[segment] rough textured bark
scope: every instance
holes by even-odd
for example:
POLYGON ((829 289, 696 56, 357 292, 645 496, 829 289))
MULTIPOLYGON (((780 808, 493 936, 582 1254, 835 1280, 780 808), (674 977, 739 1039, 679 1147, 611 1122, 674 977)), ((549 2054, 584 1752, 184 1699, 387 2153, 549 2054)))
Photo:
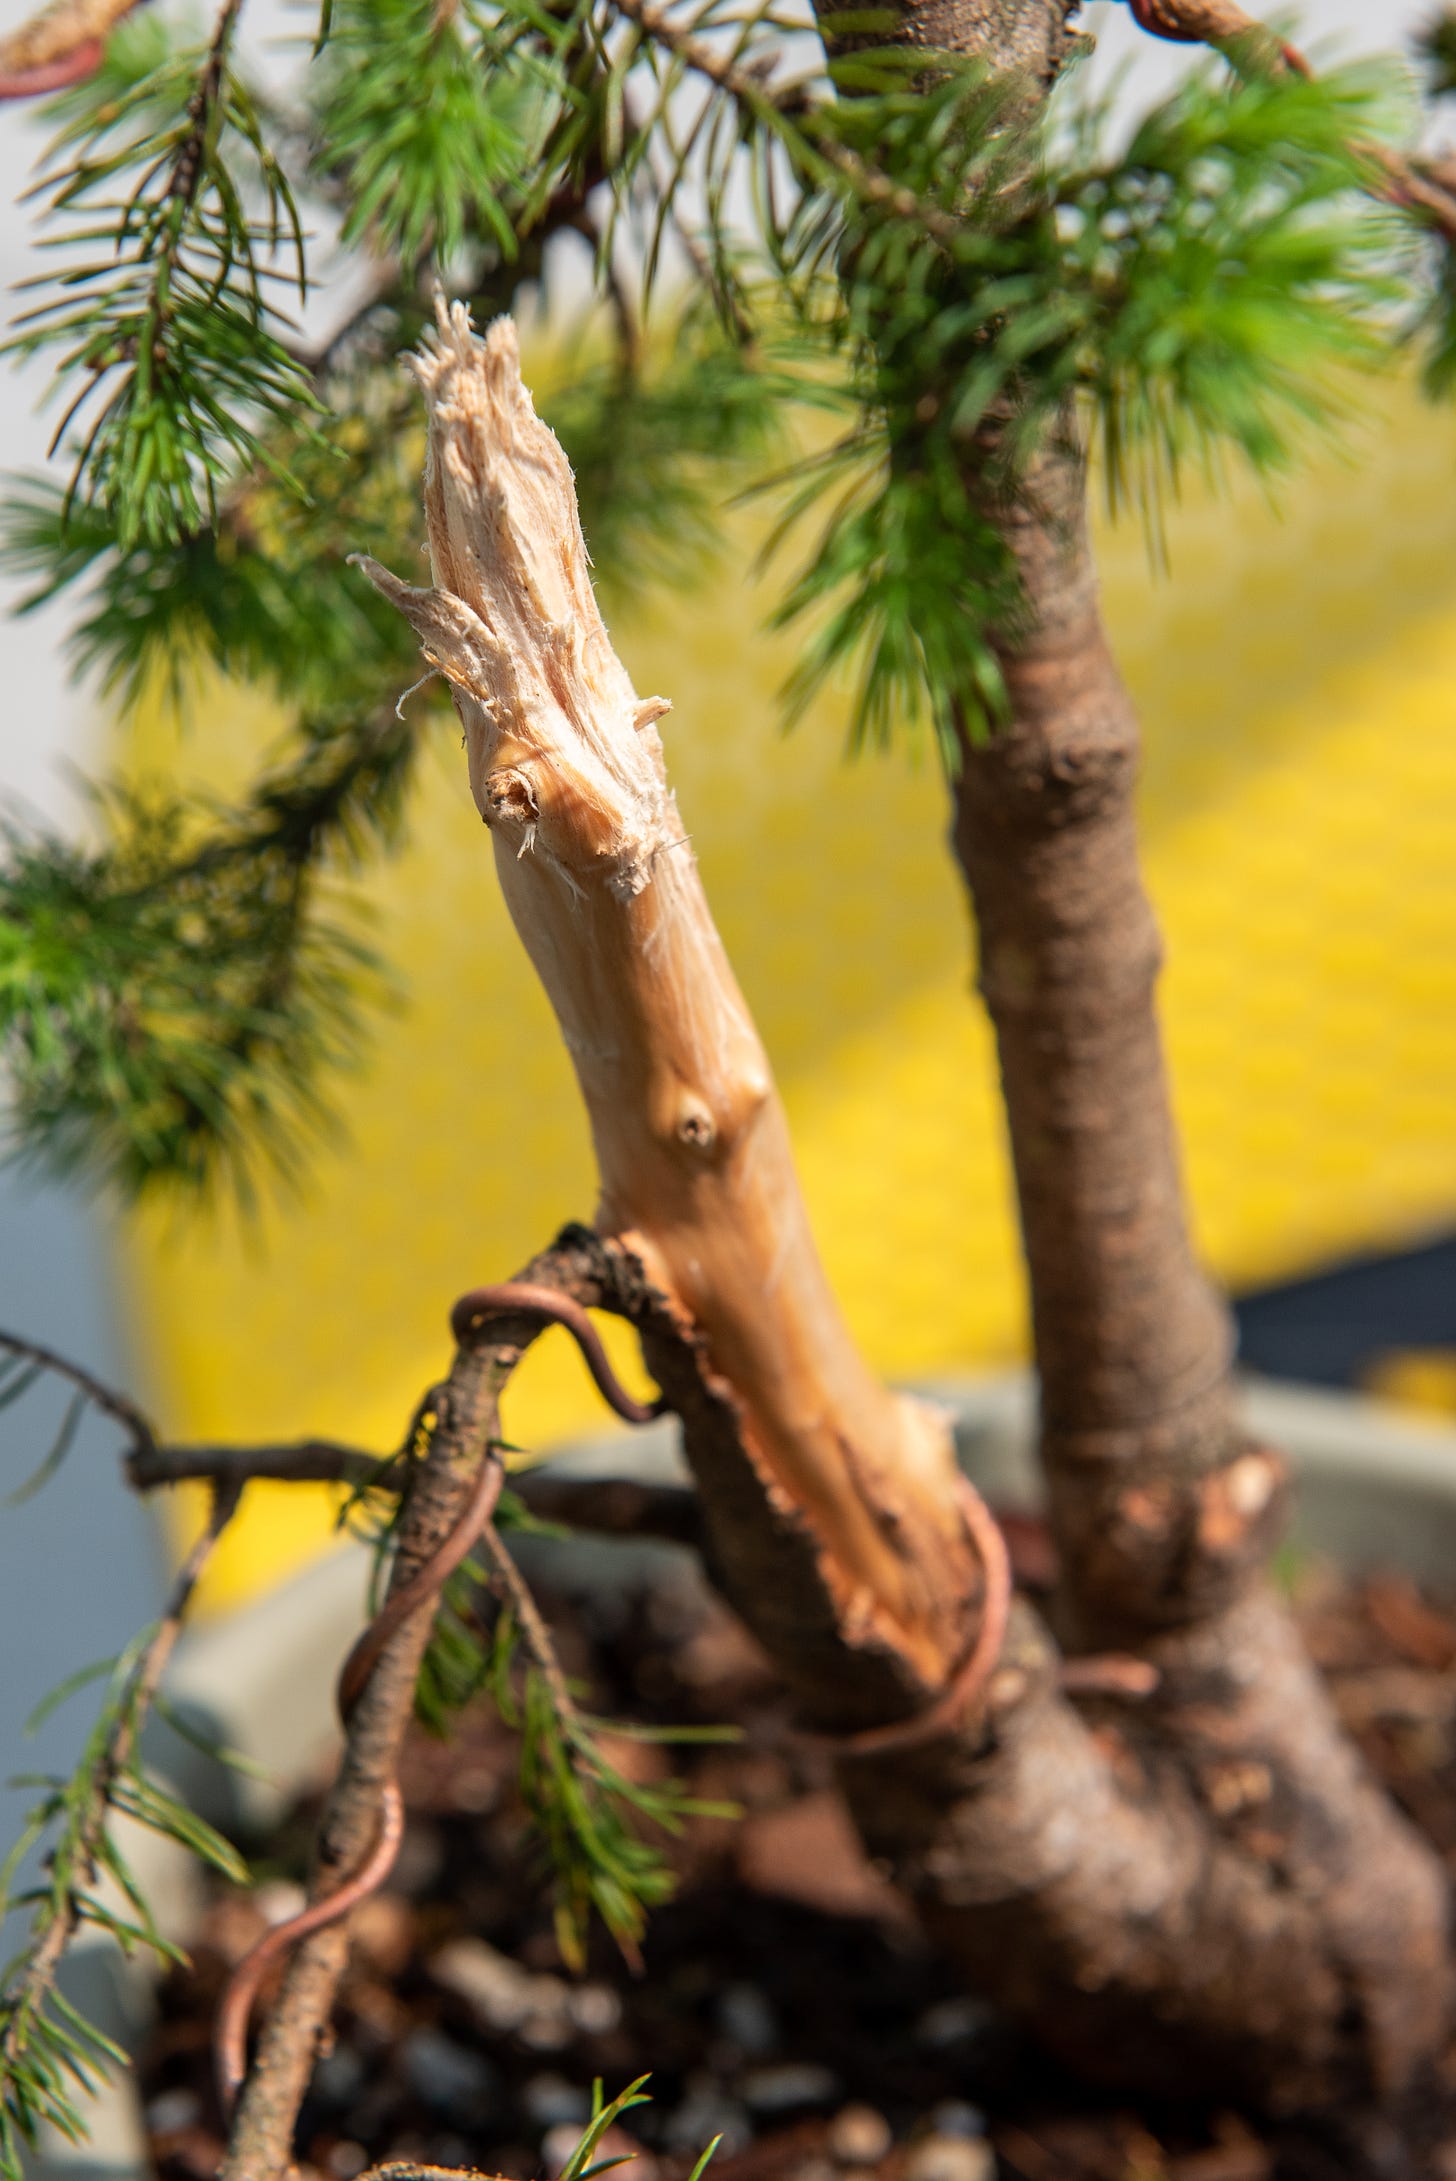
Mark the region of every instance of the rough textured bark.
MULTIPOLYGON (((1224 1623, 1158 1656, 1178 1735, 1138 1732, 1140 1709, 1112 1700, 1079 1710, 1061 1691, 1057 1650, 1031 1610, 1018 1608, 982 1716, 888 1756, 843 1758, 840 1780, 870 1852, 884 1859, 976 1983, 1088 2077, 1134 2089, 1248 2098, 1281 2112, 1398 2091, 1421 2066, 1439 2027, 1444 1980, 1444 1884, 1427 1853, 1400 1827, 1392 1850, 1390 1809, 1342 1738, 1329 1732, 1324 1698, 1286 1617, 1260 1593, 1224 1623), (1290 1720, 1304 1722, 1297 1779, 1288 1764, 1290 1720), (1398 1977, 1391 1974, 1393 1941, 1408 1949, 1398 1977)), ((708 1360, 705 1343, 625 1247, 604 1250, 595 1300, 633 1321, 703 1479, 710 1568, 792 1685, 823 1715, 862 1722, 898 1713, 901 1691, 873 1675, 838 1620, 802 1526, 769 1505, 739 1437, 741 1409, 708 1360), (710 1545, 724 1507, 752 1548, 725 1568, 710 1545)))
MULTIPOLYGON (((380 1830, 383 1799, 396 1774, 421 1666, 435 1620, 439 1591, 412 1605, 404 1595, 467 1511, 498 1433, 499 1395, 542 1325, 536 1313, 497 1311, 457 1347, 448 1376, 423 1396, 405 1439, 404 1453, 410 1455, 421 1418, 434 1414, 427 1451, 417 1465, 411 1462, 387 1594, 401 1616, 392 1633, 383 1629, 356 1698, 340 1690, 347 1720, 342 1760, 319 1824, 310 1889, 314 1901, 338 1893, 367 1857, 380 1830)), ((325 2038, 349 1946, 348 1918, 305 1937, 291 1954, 259 2037, 255 2058, 238 2095, 219 2181, 272 2181, 289 2170, 295 2122, 325 2038)), ((169 1468, 166 1450, 151 1449, 151 1461, 132 1470, 140 1489, 195 1472, 211 1477, 220 1491, 237 1493, 245 1475, 332 1475, 363 1484, 380 1465, 355 1450, 313 1442, 303 1448, 277 1449, 181 1449, 169 1468)), ((595 1236, 571 1227, 521 1271, 520 1282, 590 1304, 601 1301, 602 1249, 595 1236)))
MULTIPOLYGON (((840 1779, 870 1852, 882 1856, 977 1984, 1087 2076, 1136 2089, 1248 2098, 1281 2112, 1396 2092, 1412 2080, 1439 2034, 1445 1993, 1445 1883, 1430 1856, 1398 1822, 1339 1733, 1287 1615, 1257 1589, 1233 1611, 1154 1647, 1166 1702, 1145 1727, 1143 1708, 1110 1700, 1079 1709, 1061 1691, 1057 1650, 1031 1610, 1019 1608, 981 1718, 889 1756, 843 1759, 840 1779)), ((789 1681, 823 1716, 894 1717, 901 1691, 864 1673, 864 1655, 846 1638, 802 1527, 770 1506, 738 1436, 740 1408, 707 1359, 704 1342, 626 1248, 611 1244, 600 1254, 592 1300, 631 1319, 698 1461, 710 1537, 725 1508, 752 1550, 715 1573, 789 1681)))
POLYGON ((1282 1471, 1275 1456, 1240 1444, 1230 1389, 1231 1323, 1191 1251, 1154 998, 1161 949, 1139 870, 1134 801, 1138 756, 1137 721, 1105 639, 1085 527, 1085 478, 1069 424, 1065 443, 1050 446, 1016 499, 997 509, 1035 619, 1029 630, 999 650, 1011 711, 1008 725, 979 746, 965 742, 955 792, 955 845, 974 903, 982 992, 996 1029, 1028 1270, 1052 1518, 1063 1560, 1066 1630, 1084 1642, 1123 1642, 1226 1603, 1262 1562, 1282 1510, 1282 1471))
MULTIPOLYGON (((348 1923, 340 1922, 306 1939, 291 1958, 259 2039, 256 2059, 239 2098, 219 2181, 272 2181, 290 2168, 294 2124, 321 2048, 349 1948, 348 1923)), ((333 1891, 367 1854, 377 1833, 383 1788, 394 1777, 435 1615, 433 1602, 406 1620, 383 1650, 352 1715, 340 1770, 325 1807, 316 1844, 310 1893, 315 1900, 333 1891)), ((439 1389, 439 1422, 404 1516, 390 1587, 396 1592, 422 1567, 458 1519, 469 1493, 471 1477, 496 1426, 495 1398, 502 1374, 496 1349, 461 1350, 447 1383, 439 1389)))
POLYGON ((1091 2079, 1145 2093, 1243 2100, 1286 2114, 1392 2094, 1407 2086, 1429 2054, 1441 1999, 1442 1897, 1422 1859, 1390 1855, 1387 1809, 1346 1748, 1313 1727, 1302 1797, 1287 1786, 1285 1706, 1314 1699, 1313 1678, 1281 1621, 1259 1606, 1246 1613, 1236 1648, 1222 1637, 1209 1667, 1207 1739, 1177 1747, 1139 1732, 1128 1709, 1103 1705, 1095 1728, 1055 1697, 1055 1658, 1030 1614, 1017 1622, 993 1691, 992 1743, 978 1751, 966 1742, 906 1754, 862 1782, 844 1768, 852 1806, 871 1849, 889 1856, 932 1931, 963 1964, 973 1984, 1035 2030, 1044 2045, 1091 2079), (1272 1714, 1283 1777, 1253 1756, 1272 1714), (1223 1701, 1229 1674, 1240 1682, 1233 1703, 1223 1701))
MULTIPOLYGON (((1035 96, 1052 82, 1062 67, 1077 37, 1072 21, 1080 10, 1081 0, 907 0, 902 0, 897 11, 900 35, 910 44, 943 51, 978 55, 998 75, 1020 74, 1025 80, 1028 96, 1035 96)), ((821 19, 832 24, 833 9, 821 11, 821 19)))
MULTIPOLYGON (((1231 1859, 1209 1870, 1203 1895, 1211 1945, 1185 1951, 1167 2027, 1197 1998, 1208 2004, 1209 2054, 1236 2079, 1261 2069, 1265 2102, 1296 2106, 1317 2100, 1322 2075, 1356 2094, 1387 2095, 1438 2047, 1449 2007, 1448 1890, 1434 1858, 1366 1777, 1262 1572, 1286 1499, 1280 1458, 1243 1436, 1232 1393, 1230 1320, 1190 1250, 1154 998, 1160 948, 1138 867, 1133 801, 1138 751, 1136 720, 1105 641, 1086 536, 1082 461, 1072 444, 1053 447, 1002 518, 1032 609, 1032 627, 1000 651, 1012 719, 988 744, 963 750, 954 837, 976 910, 983 994, 996 1028, 1020 1207, 1042 1398, 1042 1456, 1061 1567, 1056 1626, 1071 1645, 1135 1647, 1161 1669, 1161 1686, 1130 1739, 1168 1809, 1187 1794, 1231 1859), (1280 1942, 1242 1961, 1219 1935, 1265 1921, 1280 1942), (1324 2045, 1288 2039, 1287 2000, 1324 2045)), ((997 1919, 963 1919, 961 1946, 977 1957, 997 1919)), ((1175 1933, 1144 1924, 1145 1969, 1175 1933)), ((1115 2035, 1117 2011, 1100 2005, 1085 2028, 1115 2035)), ((1087 2012, 1072 1985, 1060 2018, 1071 2026, 1087 2012)))
MULTIPOLYGON (((665 783, 654 702, 639 704, 596 616, 565 458, 531 411, 506 325, 477 342, 456 312, 418 368, 431 412, 427 505, 436 588, 417 591, 370 567, 452 684, 507 900, 559 1016, 590 1111, 602 1176, 599 1298, 640 1327, 649 1364, 683 1422, 715 1574, 817 1721, 845 1731, 890 1722, 926 1707, 968 1645, 979 1573, 951 1506, 948 1450, 940 1429, 881 1392, 851 1348, 814 1254, 768 1069, 723 956, 665 783)), ((1444 1893, 1436 1866, 1360 1778, 1279 1612, 1231 1578, 1220 1615, 1153 1621, 1165 1699, 1146 1732, 1116 1703, 1081 1714, 1060 1691, 1054 1647, 1029 1612, 1019 1616, 981 1712, 889 1757, 844 1756, 841 1772, 859 1823, 987 1989, 1088 2072, 1124 2082, 1299 2104, 1401 2084, 1431 2048, 1444 1998, 1444 1893)), ((1208 1551, 1241 1562, 1265 1469, 1211 1468, 1217 1487, 1199 1499, 1208 1551)), ((1132 1367, 1108 1336, 1107 1421, 1169 1342, 1151 1310, 1128 1309, 1145 1330, 1132 1367)), ((1092 595, 1073 567, 1066 597, 1092 595)))

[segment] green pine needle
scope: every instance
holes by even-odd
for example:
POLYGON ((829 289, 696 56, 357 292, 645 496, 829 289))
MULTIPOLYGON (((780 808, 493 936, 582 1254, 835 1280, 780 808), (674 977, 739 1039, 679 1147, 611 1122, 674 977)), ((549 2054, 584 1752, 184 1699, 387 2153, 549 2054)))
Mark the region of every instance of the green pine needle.
POLYGON ((347 833, 361 792, 394 793, 411 736, 391 715, 261 783, 253 808, 200 833, 181 806, 117 796, 112 803, 113 842, 92 852, 11 830, 0 866, 0 1043, 14 1088, 7 1121, 11 1153, 62 1174, 84 1171, 128 1196, 163 1186, 205 1193, 223 1182, 248 1201, 265 1169, 301 1180, 300 1150, 330 1123, 320 1078, 357 1059, 362 1035, 361 1002, 381 988, 375 955, 319 894, 315 862, 320 839, 347 833))
MULTIPOLYGON (((568 1965, 582 1968, 592 1922, 598 1918, 629 1960, 636 1961, 650 1911, 671 1896, 676 1881, 660 1847, 693 1815, 736 1817, 737 1806, 699 1801, 674 1779, 648 1784, 629 1779, 605 1754, 605 1738, 638 1735, 638 1729, 587 1714, 561 1672, 549 1635, 517 1570, 497 1538, 494 1551, 463 1564, 447 1586, 416 1685, 416 1714, 432 1733, 447 1735, 458 1711, 484 1693, 520 1741, 519 1783, 544 1881, 551 1893, 556 1940, 568 1965), (482 1585, 504 1594, 489 1628, 480 1620, 482 1585)), ((641 1730, 652 1740, 685 1742, 736 1739, 736 1729, 641 1730)), ((375 1542, 386 1546, 399 1518, 397 1508, 385 1517, 375 1542)))
POLYGON ((531 137, 541 126, 542 86, 486 33, 475 36, 470 9, 421 8, 414 0, 337 0, 313 99, 314 171, 346 207, 341 238, 412 266, 425 257, 454 266, 468 240, 487 239, 508 259, 515 255, 520 179, 532 163, 531 137))
MULTIPOLYGON (((61 1957, 78 1931, 88 1928, 109 1937, 128 1955, 142 1950, 169 1964, 186 1959, 159 1930, 112 1820, 122 1816, 168 1838, 236 1883, 248 1884, 248 1870, 229 1842, 182 1804, 144 1768, 139 1752, 141 1730, 155 1693, 155 1643, 163 1623, 139 1636, 119 1659, 69 1677, 34 1715, 36 1720, 85 1685, 105 1676, 106 1698, 72 1775, 39 1783, 45 1790, 0 1869, 0 1912, 29 1905, 33 1912, 26 1944, 0 1976, 0 2181, 22 2181, 27 2152, 34 2152, 47 2127, 78 2144, 88 2134, 84 2107, 110 2072, 127 2064, 126 2054, 55 1987, 61 1957), (17 1898, 9 1890, 22 1859, 43 1842, 47 1849, 43 1882, 17 1898)), ((179 1617, 191 1579, 184 1576, 185 1589, 170 1611, 179 1617)))
MULTIPOLYGON (((65 503, 103 509, 121 547, 176 542, 215 520, 219 488, 240 469, 271 466, 264 434, 269 420, 300 421, 318 406, 312 387, 284 344, 285 322, 270 297, 290 274, 301 296, 306 282, 302 227, 287 175, 266 139, 261 113, 232 68, 231 50, 239 0, 227 0, 208 46, 169 55, 117 85, 127 46, 97 81, 63 101, 64 124, 42 165, 43 241, 62 258, 58 271, 25 284, 43 297, 18 316, 9 351, 53 357, 62 412, 55 439, 72 463, 65 503)), ((145 31, 135 53, 154 59, 153 34, 145 31)))

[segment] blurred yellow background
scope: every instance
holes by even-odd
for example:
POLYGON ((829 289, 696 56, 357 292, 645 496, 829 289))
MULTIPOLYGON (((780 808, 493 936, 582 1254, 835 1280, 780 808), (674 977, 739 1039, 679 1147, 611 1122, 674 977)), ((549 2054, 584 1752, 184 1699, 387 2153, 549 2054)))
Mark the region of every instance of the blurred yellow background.
MULTIPOLYGON (((1108 618, 1147 731, 1143 808, 1148 874, 1167 940, 1166 1024, 1200 1246, 1225 1281, 1263 1283, 1364 1245, 1387 1246, 1449 1222, 1456 1208, 1456 416, 1384 384, 1354 447, 1282 489, 1278 514, 1249 486, 1224 497, 1195 492, 1169 516, 1170 575, 1154 574, 1134 520, 1100 539, 1108 618)), ((1012 1361, 1024 1352, 1024 1307, 990 1036, 971 994, 968 919, 944 844, 945 797, 930 748, 843 761, 843 719, 829 702, 785 741, 774 696, 793 649, 758 630, 770 593, 746 577, 752 528, 734 518, 726 561, 700 594, 613 629, 640 692, 671 695, 667 759, 716 914, 781 1080, 822 1249, 857 1336, 883 1372, 901 1378, 1012 1361)), ((130 1230, 127 1290, 156 1411, 173 1434, 241 1439, 325 1433, 385 1451, 395 1445, 420 1388, 448 1361, 447 1308, 465 1285, 506 1276, 567 1218, 592 1216, 589 1143, 563 1048, 501 905, 456 738, 442 728, 426 756, 407 852, 368 880, 382 945, 406 975, 408 1010, 383 1024, 368 1071, 342 1087, 349 1142, 321 1159, 305 1201, 266 1210, 256 1224, 148 1216, 130 1230)), ((256 1486, 219 1559, 212 1602, 233 1599, 316 1551, 333 1517, 328 1493, 256 1486)), ((536 1348, 508 1396, 508 1434, 531 1447, 611 1427, 562 1335, 536 1348)), ((209 707, 209 761, 258 748, 256 705, 209 707)))

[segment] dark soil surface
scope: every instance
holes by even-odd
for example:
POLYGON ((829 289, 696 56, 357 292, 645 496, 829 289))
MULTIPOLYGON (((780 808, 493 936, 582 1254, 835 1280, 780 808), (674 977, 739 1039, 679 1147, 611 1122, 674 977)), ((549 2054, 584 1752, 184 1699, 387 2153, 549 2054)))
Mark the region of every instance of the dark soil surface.
MULTIPOLYGON (((743 1722, 742 1743, 674 1752, 623 1741, 618 1761, 670 1769, 705 1796, 738 1801, 743 1820, 695 1820, 671 1850, 680 1889, 650 1924, 641 1974, 599 1942, 584 1980, 565 1975, 514 1792, 514 1743, 483 1707, 467 1714, 452 1744, 414 1738, 404 1776, 411 1823, 391 1886, 360 1910, 332 2049, 319 2066, 298 2133, 305 2180, 348 2181, 384 2158, 481 2169, 524 2180, 557 2172, 579 2135, 596 2077, 612 2092, 650 2072, 652 2098, 610 2148, 638 2154, 626 2181, 684 2181, 701 2146, 721 2133, 711 2181, 1348 2181, 1456 2181, 1456 2053, 1405 2124, 1346 2121, 1270 2137, 1237 2113, 1103 2104, 1057 2074, 925 1947, 905 1906, 859 1851, 821 1756, 792 1742, 780 1693, 753 1647, 677 1555, 664 1555, 656 1579, 612 1601, 544 1594, 569 1670, 589 1685, 597 1712, 658 1722, 743 1722)), ((1421 1595, 1402 1577, 1374 1576, 1354 1584, 1309 1566, 1296 1579, 1297 1608, 1346 1721, 1382 1780, 1456 1870, 1456 1608, 1421 1595)), ((161 2181, 212 2181, 222 2144, 210 2077, 210 2013, 228 1971, 265 1925, 299 1905, 315 1796, 257 1856, 267 1879, 252 1897, 216 1889, 193 1945, 192 1968, 168 1982, 141 2083, 161 2181)))

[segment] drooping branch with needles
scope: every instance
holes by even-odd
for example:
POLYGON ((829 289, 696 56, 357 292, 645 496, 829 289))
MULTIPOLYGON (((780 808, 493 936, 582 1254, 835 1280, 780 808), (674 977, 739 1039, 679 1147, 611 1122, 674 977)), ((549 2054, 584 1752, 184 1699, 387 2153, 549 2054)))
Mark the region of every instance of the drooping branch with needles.
MULTIPOLYGON (((352 1650, 338 1681, 345 1760, 323 1823, 314 1898, 299 1916, 272 1929, 230 1980, 217 2017, 218 2074, 224 2113, 236 2112, 228 2170, 272 2176, 286 2163, 292 2128, 342 1968, 342 1927, 351 1910, 386 1880, 402 1835, 403 1811, 394 1773, 400 1741, 426 1683, 448 1684, 451 1670, 431 1667, 435 1616, 484 1536, 488 1553, 477 1579, 498 1585, 530 1658, 521 1699, 509 1687, 511 1646, 486 1636, 463 1693, 487 1686, 522 1738, 522 1780, 532 1817, 551 1844, 561 1941, 569 1955, 583 1944, 585 1918, 600 1912, 622 1946, 634 1954, 644 1909, 670 1887, 659 1857, 635 1832, 642 1822, 671 1831, 699 1806, 672 1785, 630 1782, 603 1756, 598 1739, 609 1727, 586 1716, 565 1682, 547 1628, 491 1524, 504 1484, 494 1418, 499 1395, 526 1346, 549 1323, 570 1330, 605 1401, 629 1422, 656 1414, 622 1389, 582 1303, 604 1301, 601 1252, 582 1230, 570 1230, 517 1281, 471 1290, 452 1312, 459 1345, 450 1374, 421 1397, 398 1455, 382 1461, 322 1440, 284 1448, 169 1448, 131 1399, 44 1345, 0 1334, 20 1374, 8 1390, 17 1402, 41 1376, 58 1377, 125 1432, 129 1478, 140 1491, 203 1477, 211 1485, 212 1517, 184 1564, 164 1620, 116 1669, 115 1690, 73 1782, 56 1785, 5 1869, 59 1819, 50 1886, 42 1891, 31 1942, 9 1979, 0 2020, 0 2159, 7 2177, 43 2123, 79 2137, 85 2119, 64 2078, 89 2091, 96 2068, 125 2058, 55 1990, 55 1968, 83 1925, 163 1946, 106 1829, 113 1810, 168 1831, 241 1883, 247 1875, 230 1848, 136 1767, 137 1733, 154 1700, 198 1578, 248 1482, 261 1476, 338 1481, 360 1496, 383 1490, 400 1502, 383 1535, 391 1550, 389 1593, 352 1650), (294 1954, 251 2072, 246 2061, 249 2022, 264 1976, 287 1955, 294 1954), (119 1879, 137 1923, 130 1924, 93 1892, 98 1869, 119 1879)), ((59 1440, 46 1466, 65 1456, 59 1440)))
MULTIPOLYGON (((1180 43, 1197 43, 1232 52, 1241 65, 1272 65, 1309 80, 1314 73, 1299 47, 1272 33, 1233 0, 1127 0, 1131 15, 1150 35, 1180 43)), ((1456 161, 1414 158, 1379 143, 1363 143, 1358 147, 1370 163, 1380 192, 1392 203, 1426 217, 1449 245, 1456 246, 1456 161)))
MULTIPOLYGON (((0 1871, 0 1915, 10 1906, 33 1908, 28 1941, 0 1984, 0 2174, 19 2181, 24 2154, 36 2149, 46 2128, 74 2142, 86 2136, 84 2104, 100 2075, 127 2057, 58 1990, 57 1975, 68 1948, 82 1931, 101 1931, 130 1951, 142 1946, 168 1957, 175 1951, 158 1932, 112 1828, 119 1816, 168 1835, 236 1881, 247 1873, 227 1843, 148 1774, 141 1763, 140 1736, 157 1697, 199 1580, 239 1501, 238 1484, 214 1484, 204 1528, 182 1562, 160 1620, 109 1668, 106 1703, 71 1779, 52 1781, 0 1871), (8 1889, 24 1856, 43 1842, 47 1868, 41 1884, 11 1901, 8 1889)), ((130 1405, 72 1366, 42 1350, 48 1368, 83 1380, 88 1398, 118 1420, 131 1424, 130 1405)))

